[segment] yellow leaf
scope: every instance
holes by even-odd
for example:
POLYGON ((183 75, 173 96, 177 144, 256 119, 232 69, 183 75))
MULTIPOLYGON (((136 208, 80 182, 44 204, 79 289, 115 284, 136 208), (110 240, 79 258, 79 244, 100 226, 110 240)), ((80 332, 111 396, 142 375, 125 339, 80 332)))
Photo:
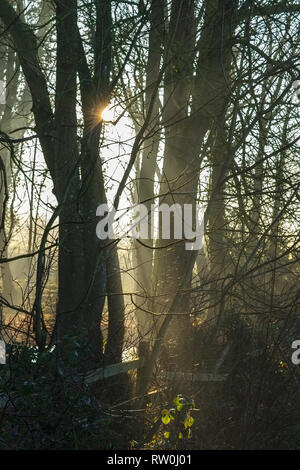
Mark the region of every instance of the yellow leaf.
POLYGON ((190 416, 187 416, 185 419, 184 424, 185 428, 189 428, 193 425, 194 421, 194 418, 190 416))
POLYGON ((169 415, 165 415, 163 416, 162 417, 162 421, 165 425, 170 424, 168 423, 172 420, 171 419, 169 415))

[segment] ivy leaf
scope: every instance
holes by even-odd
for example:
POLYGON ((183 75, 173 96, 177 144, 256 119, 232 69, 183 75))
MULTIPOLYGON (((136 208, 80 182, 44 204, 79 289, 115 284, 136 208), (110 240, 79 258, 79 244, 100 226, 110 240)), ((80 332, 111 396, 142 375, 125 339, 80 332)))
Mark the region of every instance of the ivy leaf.
POLYGON ((180 395, 178 395, 173 401, 177 408, 177 412, 178 411, 180 412, 183 407, 184 401, 183 397, 180 395))
POLYGON ((182 397, 181 395, 177 395, 173 401, 175 405, 180 405, 178 404, 182 403, 182 397))
POLYGON ((171 418, 168 410, 164 409, 162 412, 162 420, 163 424, 168 425, 171 420, 171 418))
POLYGON ((190 428, 194 423, 194 418, 191 416, 189 416, 188 419, 188 424, 190 428))
POLYGON ((169 424, 171 420, 169 416, 167 415, 163 417, 162 418, 163 425, 164 424, 166 425, 169 424))
POLYGON ((191 427, 192 426, 194 422, 194 418, 191 416, 187 416, 184 421, 184 425, 186 429, 191 427))

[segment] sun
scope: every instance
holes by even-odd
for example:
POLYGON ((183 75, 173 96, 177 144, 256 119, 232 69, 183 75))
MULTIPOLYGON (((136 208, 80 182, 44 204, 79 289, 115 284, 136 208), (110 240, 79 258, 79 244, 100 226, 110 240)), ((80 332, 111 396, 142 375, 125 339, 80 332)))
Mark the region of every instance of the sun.
POLYGON ((101 117, 103 121, 105 121, 109 122, 113 121, 114 117, 114 112, 112 108, 108 107, 106 107, 101 113, 101 117))

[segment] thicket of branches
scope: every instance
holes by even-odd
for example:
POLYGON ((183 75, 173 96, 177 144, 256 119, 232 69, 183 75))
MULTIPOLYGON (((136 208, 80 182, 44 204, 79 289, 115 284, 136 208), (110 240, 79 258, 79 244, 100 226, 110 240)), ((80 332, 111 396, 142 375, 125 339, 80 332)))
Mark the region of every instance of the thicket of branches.
POLYGON ((0 222, 1 286, 0 335, 7 345, 7 365, 0 365, 0 448, 195 448, 299 448, 298 368, 291 362, 291 345, 299 333, 299 167, 298 158, 299 120, 297 82, 299 75, 299 6, 293 1, 254 0, 147 0, 125 1, 102 0, 0 1, 0 80, 6 90, 0 102, 0 222), (116 211, 142 202, 150 213, 152 204, 201 205, 204 215, 203 247, 199 250, 186 251, 186 239, 162 239, 162 219, 157 217, 154 238, 124 239, 100 240, 96 235, 98 205, 109 203, 116 211), (145 365, 135 373, 124 374, 86 386, 83 374, 100 367, 140 357, 145 358, 145 365), (186 380, 187 373, 226 377, 223 382, 186 380))

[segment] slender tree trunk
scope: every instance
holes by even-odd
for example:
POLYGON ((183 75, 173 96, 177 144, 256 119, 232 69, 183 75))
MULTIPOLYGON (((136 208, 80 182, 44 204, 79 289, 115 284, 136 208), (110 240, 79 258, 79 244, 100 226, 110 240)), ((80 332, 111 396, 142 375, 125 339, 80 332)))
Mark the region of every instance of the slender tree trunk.
POLYGON ((102 1, 96 4, 96 30, 95 71, 93 80, 89 69, 79 32, 77 34, 79 45, 79 72, 84 121, 84 134, 81 151, 82 186, 80 191, 82 216, 86 222, 84 228, 84 240, 86 265, 85 270, 85 281, 86 297, 84 303, 84 307, 88 313, 88 319, 89 337, 95 351, 103 351, 103 343, 100 324, 106 294, 108 297, 109 323, 108 337, 105 353, 105 362, 121 362, 122 356, 124 329, 124 316, 125 310, 117 248, 115 244, 105 247, 109 241, 98 240, 96 236, 96 210, 99 205, 107 202, 102 171, 102 166, 99 156, 99 143, 102 125, 101 118, 101 112, 108 103, 110 90, 112 32, 111 3, 102 1))
POLYGON ((137 290, 141 292, 142 296, 136 298, 137 305, 142 303, 142 309, 137 309, 136 313, 137 317, 139 333, 141 337, 148 336, 152 329, 153 325, 153 319, 151 315, 144 312, 151 308, 151 298, 153 291, 152 263, 153 261, 153 240, 151 237, 151 205, 154 204, 154 184, 160 140, 159 120, 160 106, 157 83, 159 77, 164 26, 164 17, 163 2, 160 0, 152 0, 151 6, 150 17, 149 48, 146 69, 146 80, 145 107, 144 114, 147 115, 150 111, 150 105, 153 98, 153 94, 155 94, 155 102, 151 112, 148 129, 150 136, 145 142, 141 157, 141 168, 138 175, 137 192, 138 202, 143 204, 147 207, 149 226, 148 232, 149 236, 146 240, 141 239, 142 244, 136 241, 134 249, 137 281, 137 290))
MULTIPOLYGON (((58 272, 59 281, 58 294, 59 299, 57 309, 57 329, 59 341, 63 342, 65 335, 77 337, 84 335, 86 327, 81 306, 84 299, 84 272, 85 260, 83 248, 83 234, 82 223, 78 208, 78 200, 80 187, 79 166, 79 158, 77 141, 76 98, 77 44, 77 9, 76 0, 67 1, 62 0, 56 2, 57 30, 57 66, 56 81, 55 114, 56 133, 55 138, 55 183, 57 199, 60 206, 59 225, 59 249, 58 272)), ((81 339, 87 343, 87 337, 81 339)))
MULTIPOLYGON (((173 41, 175 50, 174 57, 165 80, 165 107, 164 122, 169 125, 166 129, 166 142, 164 159, 163 178, 161 189, 162 193, 169 190, 171 194, 164 200, 170 204, 176 202, 182 206, 188 203, 194 205, 197 195, 198 176, 200 167, 200 150, 208 129, 212 123, 224 110, 226 97, 228 93, 224 71, 228 73, 231 55, 231 48, 230 44, 232 15, 236 2, 206 2, 204 25, 202 35, 199 41, 199 53, 197 71, 197 76, 193 79, 191 71, 186 64, 190 64, 188 58, 193 52, 195 38, 192 27, 194 19, 192 2, 175 2, 170 24, 170 34, 174 36, 173 41), (189 96, 192 96, 192 112, 188 113, 189 96)), ((168 305, 176 292, 179 280, 191 254, 185 250, 185 243, 179 243, 173 248, 167 250, 165 256, 160 256, 156 269, 158 292, 165 295, 165 299, 162 304, 168 305)), ((182 333, 188 326, 188 316, 186 315, 173 322, 174 335, 183 337, 182 333)), ((167 307, 161 306, 162 311, 167 307)))

